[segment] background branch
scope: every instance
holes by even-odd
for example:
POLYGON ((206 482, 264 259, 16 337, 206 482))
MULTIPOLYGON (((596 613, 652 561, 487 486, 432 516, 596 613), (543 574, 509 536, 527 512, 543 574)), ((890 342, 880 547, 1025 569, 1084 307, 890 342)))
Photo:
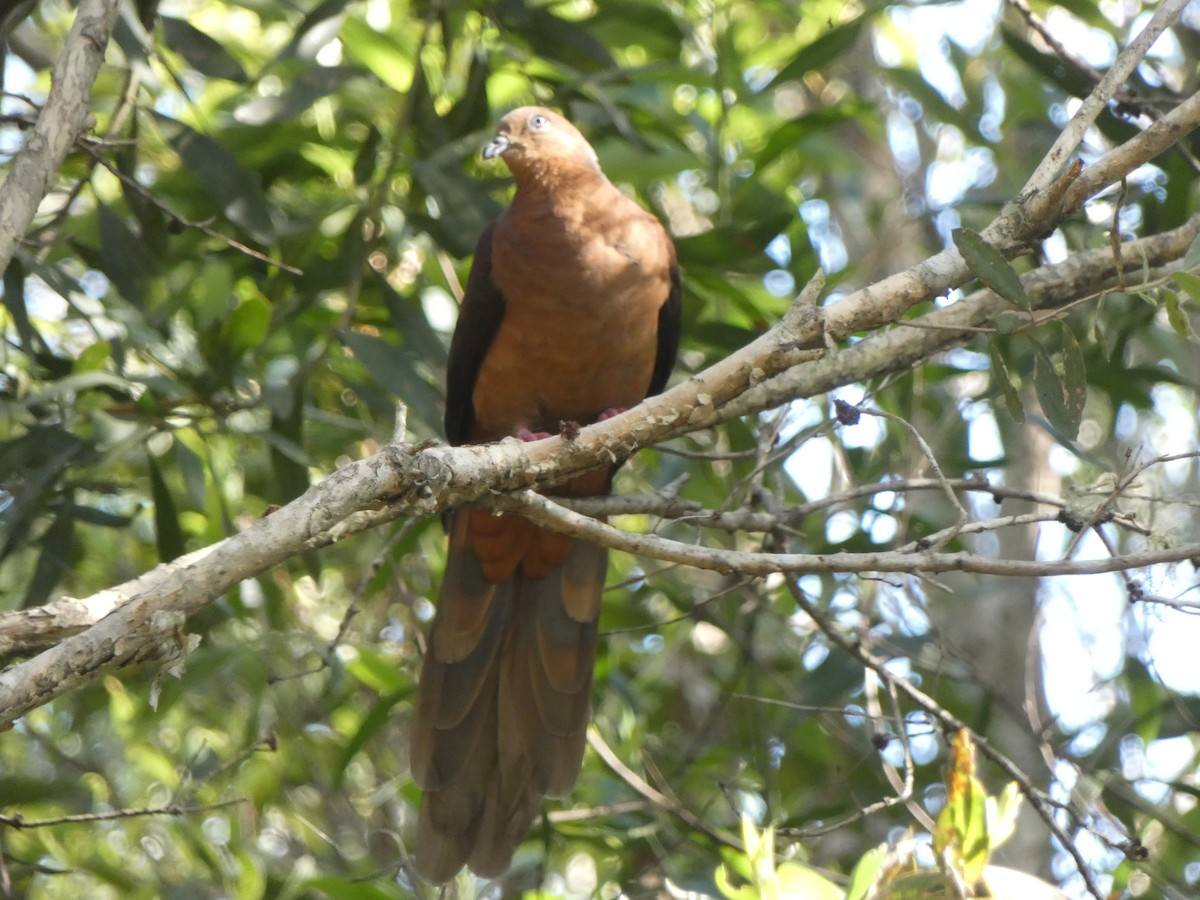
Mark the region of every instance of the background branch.
POLYGON ((103 58, 119 6, 118 0, 81 0, 63 53, 54 67, 51 90, 32 130, 26 133, 23 145, 14 158, 0 190, 0 271, 6 270, 20 241, 27 232, 39 205, 54 185, 63 160, 94 120, 89 108, 90 91, 103 58))

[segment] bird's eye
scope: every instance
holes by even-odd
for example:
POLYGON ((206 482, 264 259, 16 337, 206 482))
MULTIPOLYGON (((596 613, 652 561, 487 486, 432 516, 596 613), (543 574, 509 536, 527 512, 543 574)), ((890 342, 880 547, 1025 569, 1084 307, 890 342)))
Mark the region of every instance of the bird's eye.
POLYGON ((545 127, 548 123, 548 119, 544 116, 539 114, 531 117, 529 124, 531 128, 538 129, 545 127))

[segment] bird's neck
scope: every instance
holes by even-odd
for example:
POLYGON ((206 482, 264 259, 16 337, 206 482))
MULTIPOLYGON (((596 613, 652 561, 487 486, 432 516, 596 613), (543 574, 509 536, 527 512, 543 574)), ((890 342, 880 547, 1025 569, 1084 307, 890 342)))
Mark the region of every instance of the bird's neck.
POLYGON ((513 173, 518 193, 531 199, 543 196, 585 195, 611 183, 592 160, 551 158, 530 161, 513 173))

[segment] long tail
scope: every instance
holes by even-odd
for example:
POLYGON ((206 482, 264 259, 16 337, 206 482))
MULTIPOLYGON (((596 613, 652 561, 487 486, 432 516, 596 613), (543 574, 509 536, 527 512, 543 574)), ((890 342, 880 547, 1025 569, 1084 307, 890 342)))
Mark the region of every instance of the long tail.
POLYGON ((484 877, 503 875, 534 820, 544 796, 562 796, 572 788, 580 768, 589 718, 599 605, 606 569, 605 549, 547 532, 518 517, 464 510, 454 517, 446 572, 422 670, 412 734, 411 765, 414 779, 423 790, 415 856, 416 873, 432 884, 447 881, 465 865, 484 877))

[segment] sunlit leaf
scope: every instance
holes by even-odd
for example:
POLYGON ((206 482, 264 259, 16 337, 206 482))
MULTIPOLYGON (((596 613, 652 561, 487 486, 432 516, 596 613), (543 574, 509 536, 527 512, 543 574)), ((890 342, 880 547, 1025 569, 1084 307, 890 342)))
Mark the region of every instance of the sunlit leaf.
POLYGON ((380 694, 398 693, 412 684, 400 674, 393 660, 388 660, 375 649, 368 647, 360 647, 354 660, 346 664, 347 671, 364 684, 380 694))
POLYGON ((368 69, 387 86, 403 95, 409 93, 412 86, 414 69, 411 49, 387 32, 376 30, 357 18, 346 18, 341 25, 340 36, 349 54, 368 69))
POLYGON ((990 848, 994 849, 1004 844, 1016 831, 1018 818, 1024 799, 1016 782, 1009 782, 999 796, 987 798, 987 826, 990 848))
POLYGON ((888 849, 886 845, 881 845, 870 850, 862 856, 852 871, 850 884, 845 896, 845 900, 866 900, 876 888, 882 875, 888 849))
POLYGON ((802 897, 814 900, 842 900, 844 893, 838 886, 812 868, 791 862, 785 862, 780 865, 776 874, 779 898, 795 898, 802 897))
POLYGON ((952 741, 950 768, 946 778, 947 796, 946 805, 938 816, 934 839, 935 849, 959 869, 965 882, 969 885, 977 884, 990 856, 991 849, 988 832, 986 795, 975 774, 974 745, 967 730, 959 730, 952 741))

